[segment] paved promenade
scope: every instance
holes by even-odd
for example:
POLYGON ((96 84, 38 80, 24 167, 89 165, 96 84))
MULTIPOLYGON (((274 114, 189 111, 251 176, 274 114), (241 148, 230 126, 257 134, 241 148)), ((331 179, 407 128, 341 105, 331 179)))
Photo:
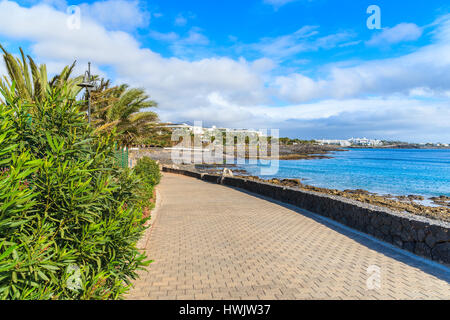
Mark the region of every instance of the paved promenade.
POLYGON ((179 175, 165 173, 159 188, 160 203, 154 223, 145 246, 149 257, 155 261, 148 268, 148 272, 142 270, 133 290, 128 294, 129 299, 445 299, 450 299, 450 270, 432 262, 427 263, 413 255, 386 245, 374 239, 295 208, 227 187, 179 175))

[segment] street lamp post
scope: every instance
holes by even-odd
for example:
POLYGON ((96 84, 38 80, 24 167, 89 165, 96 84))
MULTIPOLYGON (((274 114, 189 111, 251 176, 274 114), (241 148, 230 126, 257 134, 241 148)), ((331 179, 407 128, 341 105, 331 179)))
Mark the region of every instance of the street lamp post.
POLYGON ((77 85, 79 86, 86 89, 87 98, 88 102, 88 119, 89 125, 91 122, 91 103, 90 99, 91 95, 91 90, 96 87, 95 86, 95 82, 91 76, 90 68, 91 64, 92 63, 88 62, 88 70, 85 72, 83 82, 77 85))

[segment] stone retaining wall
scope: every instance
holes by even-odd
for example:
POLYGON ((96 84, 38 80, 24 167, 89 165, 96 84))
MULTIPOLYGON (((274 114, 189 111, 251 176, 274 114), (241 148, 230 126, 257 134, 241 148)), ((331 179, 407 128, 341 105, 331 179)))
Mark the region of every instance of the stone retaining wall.
POLYGON ((329 218, 352 228, 363 232, 421 256, 446 264, 450 264, 450 223, 430 219, 410 214, 400 214, 387 209, 363 203, 342 197, 335 196, 309 191, 280 186, 262 182, 238 178, 207 174, 202 174, 186 170, 163 167, 163 171, 186 175, 209 182, 216 183, 238 188, 296 206, 329 218))

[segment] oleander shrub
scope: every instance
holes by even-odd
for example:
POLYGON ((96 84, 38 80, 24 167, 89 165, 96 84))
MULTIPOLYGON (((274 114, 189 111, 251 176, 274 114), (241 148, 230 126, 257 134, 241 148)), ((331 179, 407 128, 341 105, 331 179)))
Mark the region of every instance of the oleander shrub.
POLYGON ((0 91, 4 102, 0 106, 0 299, 117 299, 122 297, 129 287, 131 280, 137 277, 136 271, 149 263, 144 255, 137 250, 136 244, 145 229, 141 195, 137 191, 141 183, 134 172, 120 168, 115 159, 115 140, 113 135, 99 135, 93 132, 77 102, 71 98, 66 87, 51 89, 46 100, 29 103, 14 95, 14 84, 10 91, 0 91))
POLYGON ((147 184, 153 186, 157 185, 160 181, 161 175, 158 163, 152 159, 148 157, 143 157, 139 159, 134 169, 137 175, 147 184))
POLYGON ((148 157, 144 157, 139 159, 133 170, 140 182, 136 190, 141 200, 142 205, 149 211, 154 205, 152 201, 153 195, 154 186, 160 182, 161 176, 160 169, 158 163, 152 159, 148 157))

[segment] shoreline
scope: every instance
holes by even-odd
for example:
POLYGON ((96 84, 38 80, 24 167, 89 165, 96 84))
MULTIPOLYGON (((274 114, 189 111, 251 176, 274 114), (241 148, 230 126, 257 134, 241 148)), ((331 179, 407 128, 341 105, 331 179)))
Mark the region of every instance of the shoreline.
POLYGON ((445 221, 450 222, 450 197, 445 196, 433 197, 426 199, 422 196, 418 195, 382 195, 362 189, 351 189, 341 190, 317 187, 305 184, 298 179, 263 179, 259 177, 246 175, 236 175, 236 177, 257 181, 295 188, 302 190, 313 191, 325 194, 339 196, 365 203, 388 208, 400 213, 405 212, 445 221), (425 205, 417 201, 429 200, 433 201, 433 206, 425 205))
POLYGON ((414 150, 450 150, 450 147, 440 146, 429 146, 409 145, 388 145, 384 146, 349 146, 344 148, 353 149, 395 149, 414 150))
POLYGON ((228 165, 185 165, 179 167, 188 170, 193 170, 199 173, 222 175, 224 168, 230 169, 235 177, 287 187, 295 188, 301 190, 312 191, 330 195, 339 196, 369 204, 384 207, 400 213, 404 212, 414 214, 444 221, 450 222, 450 197, 443 195, 435 197, 427 197, 420 195, 397 195, 387 194, 383 195, 362 189, 349 189, 341 190, 329 188, 318 187, 303 183, 302 179, 284 178, 274 178, 266 179, 256 176, 252 176, 244 169, 236 168, 239 166, 230 164, 228 165), (423 204, 429 200, 432 205, 423 204))

